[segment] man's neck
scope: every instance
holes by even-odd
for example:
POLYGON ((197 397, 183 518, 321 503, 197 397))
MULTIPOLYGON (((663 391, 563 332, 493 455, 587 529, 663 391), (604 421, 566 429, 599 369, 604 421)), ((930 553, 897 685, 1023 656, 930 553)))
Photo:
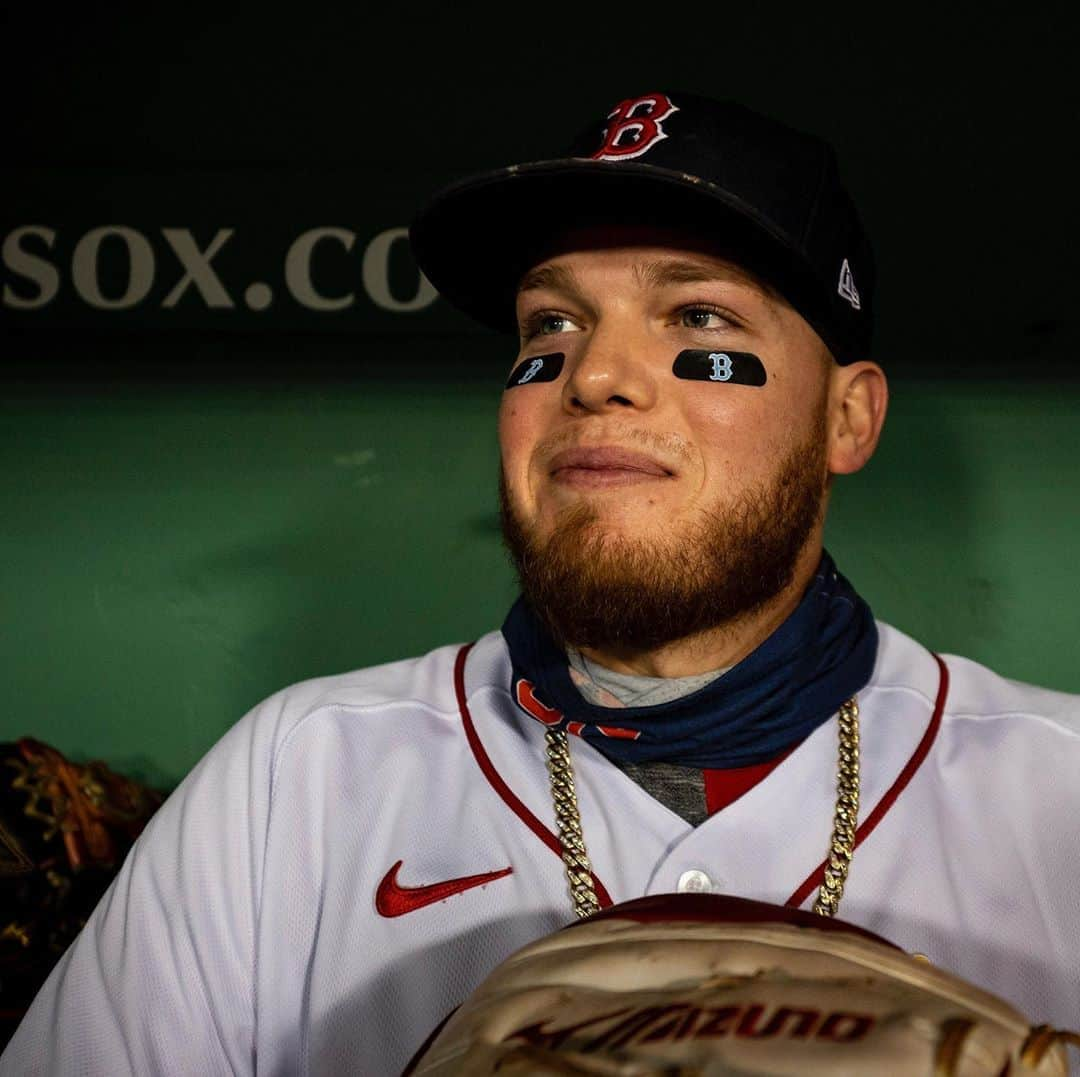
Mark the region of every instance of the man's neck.
POLYGON ((797 607, 808 587, 821 558, 822 550, 820 541, 804 548, 797 561, 791 583, 774 598, 755 611, 714 629, 677 640, 650 650, 580 647, 579 651, 591 661, 615 672, 652 677, 686 677, 734 666, 752 652, 780 626, 797 607))

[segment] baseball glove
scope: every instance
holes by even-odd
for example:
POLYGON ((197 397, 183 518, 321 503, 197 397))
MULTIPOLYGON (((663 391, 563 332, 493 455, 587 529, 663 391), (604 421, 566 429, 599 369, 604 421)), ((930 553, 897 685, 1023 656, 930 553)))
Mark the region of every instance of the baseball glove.
POLYGON ((57 960, 82 928, 139 833, 163 799, 160 793, 113 772, 103 762, 74 763, 48 744, 26 736, 15 743, 0 743, 0 1051, 9 1039, 27 1007, 57 960))
POLYGON ((437 1032, 413 1064, 414 1077, 499 1074, 582 1075, 855 1075, 887 1073, 896 1077, 1062 1075, 1068 1072, 1063 1042, 1080 1043, 1076 1035, 1033 1026, 1009 1004, 859 928, 816 915, 741 899, 707 895, 669 895, 626 902, 527 946, 503 963, 437 1032))

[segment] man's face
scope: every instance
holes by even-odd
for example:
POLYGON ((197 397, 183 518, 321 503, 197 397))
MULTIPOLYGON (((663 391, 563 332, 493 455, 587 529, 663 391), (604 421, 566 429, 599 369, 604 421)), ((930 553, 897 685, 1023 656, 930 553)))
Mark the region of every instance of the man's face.
POLYGON ((819 536, 826 483, 825 420, 830 358, 815 332, 786 302, 749 273, 700 246, 669 235, 627 230, 617 242, 567 238, 557 253, 534 266, 522 280, 516 308, 523 341, 516 362, 558 351, 566 356, 562 373, 555 382, 531 382, 505 391, 499 417, 504 532, 526 594, 560 639, 581 647, 647 649, 723 625, 761 606, 790 583, 796 559, 819 536), (684 349, 753 353, 765 365, 766 383, 761 387, 677 378, 671 368, 684 349))

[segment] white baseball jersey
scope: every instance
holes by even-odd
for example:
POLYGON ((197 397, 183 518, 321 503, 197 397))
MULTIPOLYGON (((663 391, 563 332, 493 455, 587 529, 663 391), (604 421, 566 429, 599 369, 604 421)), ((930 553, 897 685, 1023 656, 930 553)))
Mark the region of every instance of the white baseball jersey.
MULTIPOLYGON (((511 702, 509 657, 501 634, 493 631, 470 649, 444 647, 421 658, 303 683, 271 697, 229 731, 158 811, 90 921, 49 979, 0 1062, 3 1074, 391 1074, 399 1071, 433 1027, 512 951, 574 919, 557 843, 541 725, 511 702)), ((1010 682, 963 658, 937 658, 894 628, 879 623, 880 645, 873 679, 860 694, 862 763, 861 835, 839 914, 1007 998, 1033 1019, 1067 1026, 1080 1024, 1080 698, 1010 682)), ((586 743, 570 738, 585 839, 603 899, 618 901, 692 886, 809 908, 831 832, 836 788, 837 722, 821 725, 760 783, 695 829, 667 809, 586 743)))

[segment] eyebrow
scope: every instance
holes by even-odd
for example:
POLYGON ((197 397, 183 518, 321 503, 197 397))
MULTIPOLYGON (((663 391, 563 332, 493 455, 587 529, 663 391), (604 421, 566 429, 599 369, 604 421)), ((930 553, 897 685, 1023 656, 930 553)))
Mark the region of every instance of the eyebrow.
POLYGON ((748 287, 767 297, 772 298, 772 291, 768 286, 738 268, 704 263, 695 260, 663 259, 635 265, 635 274, 641 285, 659 287, 688 283, 704 283, 718 281, 725 281, 748 287))
POLYGON ((581 285, 576 275, 570 268, 560 265, 545 265, 531 269, 525 273, 518 287, 519 294, 529 290, 548 289, 577 295, 581 295, 581 285))

